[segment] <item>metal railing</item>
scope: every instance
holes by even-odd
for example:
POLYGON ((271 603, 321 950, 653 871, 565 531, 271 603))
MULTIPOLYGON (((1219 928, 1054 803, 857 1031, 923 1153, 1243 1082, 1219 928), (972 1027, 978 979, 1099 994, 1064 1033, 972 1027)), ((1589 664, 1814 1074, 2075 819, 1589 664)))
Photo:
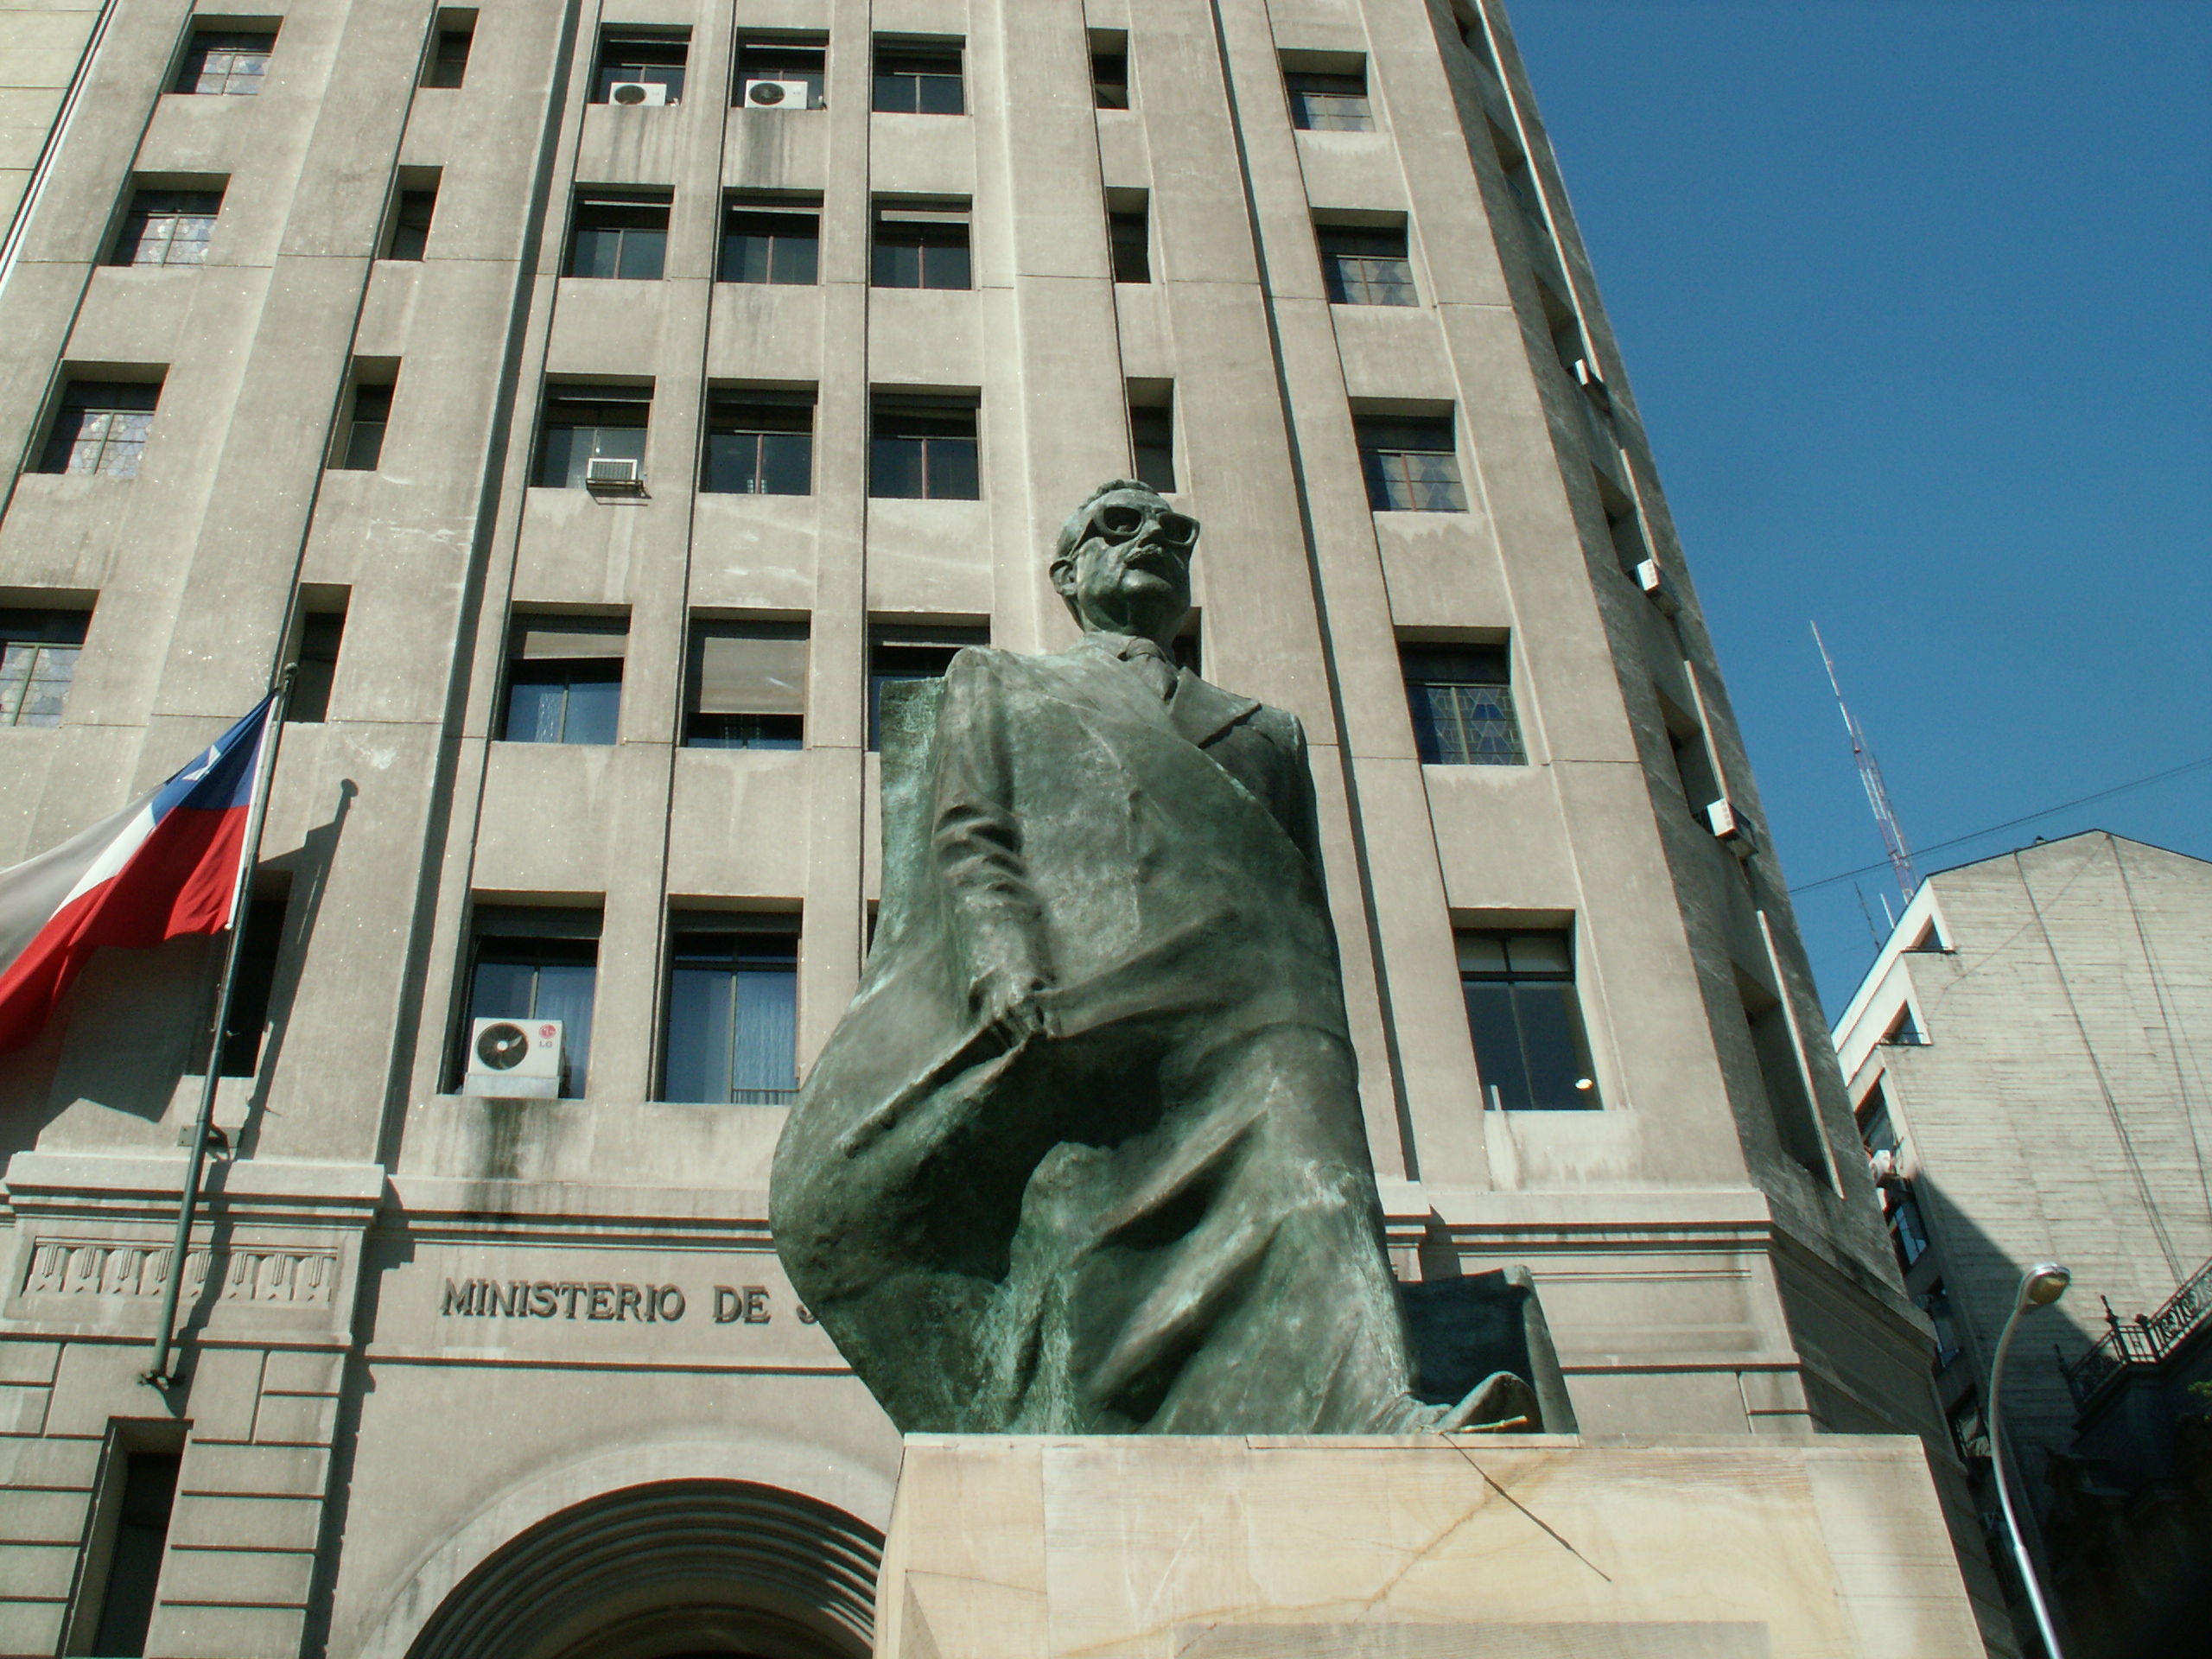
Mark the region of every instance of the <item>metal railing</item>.
POLYGON ((2132 1367, 2159 1364, 2212 1317, 2212 1261, 2209 1261, 2155 1312, 2124 1322, 2107 1306, 2107 1332, 2078 1359, 2060 1366, 2077 1411, 2085 1410, 2107 1386, 2132 1367))

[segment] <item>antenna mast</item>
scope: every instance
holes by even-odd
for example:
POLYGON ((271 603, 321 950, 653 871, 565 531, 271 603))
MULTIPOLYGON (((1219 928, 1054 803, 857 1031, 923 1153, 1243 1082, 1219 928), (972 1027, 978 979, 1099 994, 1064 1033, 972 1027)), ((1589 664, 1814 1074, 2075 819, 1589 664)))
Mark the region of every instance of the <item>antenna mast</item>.
POLYGON ((1869 804, 1882 835, 1890 863, 1905 899, 1909 901, 1919 885, 1919 876, 1912 861, 1912 855, 1889 798, 1879 766, 1861 728, 1844 701, 1834 664, 1815 623, 1811 628, 1852 744, 1853 756, 1869 804))

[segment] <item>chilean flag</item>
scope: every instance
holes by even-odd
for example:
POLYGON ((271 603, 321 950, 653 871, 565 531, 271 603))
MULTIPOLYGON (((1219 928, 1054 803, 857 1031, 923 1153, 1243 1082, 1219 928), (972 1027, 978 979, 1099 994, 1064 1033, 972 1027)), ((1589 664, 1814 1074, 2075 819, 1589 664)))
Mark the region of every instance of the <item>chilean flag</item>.
POLYGON ((104 945, 144 948, 184 936, 219 933, 229 925, 262 744, 268 740, 272 697, 264 702, 156 790, 45 854, 0 872, 0 1054, 32 1042, 94 950, 104 945))

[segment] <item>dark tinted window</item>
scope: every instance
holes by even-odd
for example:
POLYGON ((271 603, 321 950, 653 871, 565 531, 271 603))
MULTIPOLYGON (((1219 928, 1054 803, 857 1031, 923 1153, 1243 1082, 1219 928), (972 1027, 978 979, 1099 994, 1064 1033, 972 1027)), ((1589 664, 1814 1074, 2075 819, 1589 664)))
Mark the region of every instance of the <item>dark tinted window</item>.
POLYGON ((602 36, 592 102, 625 105, 677 104, 683 89, 689 40, 674 36, 610 34, 602 36))
POLYGON ((1303 130, 1372 130, 1373 120, 1363 73, 1321 73, 1287 72, 1284 77, 1294 126, 1303 130))
POLYGON ((872 282, 875 287, 963 289, 971 287, 969 210, 965 205, 942 204, 878 207, 874 228, 872 282))
POLYGON ((1405 227, 1368 227, 1323 223, 1315 227, 1326 292, 1333 303, 1410 306, 1419 302, 1412 276, 1405 227))
POLYGON ((1405 418, 1360 416, 1355 424, 1370 506, 1375 511, 1465 511, 1466 501, 1457 463, 1452 423, 1449 417, 1405 418))
POLYGON ((870 494, 880 498, 974 499, 980 495, 976 410, 972 404, 938 398, 879 397, 873 410, 870 456, 870 494))
POLYGON ((800 285, 811 284, 817 281, 820 217, 817 204, 779 204, 732 197, 725 206, 719 273, 724 282, 800 285))
POLYGON ((546 487, 582 487, 586 484, 588 463, 595 459, 628 459, 643 465, 652 397, 649 391, 620 387, 566 385, 549 389, 545 399, 535 483, 546 487))
POLYGON ((873 107, 876 111, 957 114, 964 112, 961 51, 957 48, 885 48, 880 46, 875 59, 873 107))
POLYGON ((137 477, 161 390, 156 383, 73 381, 64 390, 38 470, 48 473, 99 474, 118 478, 137 477))
POLYGON ((574 215, 566 275, 577 277, 658 280, 663 275, 671 201, 666 193, 601 191, 579 192, 574 215))
POLYGON ((710 393, 701 488, 709 493, 802 495, 810 493, 814 399, 809 393, 718 390, 710 393))
POLYGON ((222 191, 140 190, 134 194, 110 262, 115 265, 162 266, 203 264, 223 198, 222 191))
POLYGON ((884 625, 871 628, 869 647, 870 694, 869 747, 880 747, 881 694, 887 684, 941 678, 960 650, 989 644, 988 629, 948 625, 884 625))
POLYGON ((664 1098, 671 1101, 777 1105, 789 1103, 796 1095, 797 933, 777 921, 702 916, 677 918, 672 929, 671 978, 666 1031, 664 1098))
POLYGON ((1577 997, 1570 938, 1564 932, 1516 933, 1471 931, 1459 934, 1458 944, 1462 986, 1487 1107, 1511 1110, 1591 1109, 1601 1105, 1577 997))
POLYGON ((616 741, 622 675, 626 645, 626 626, 619 621, 569 618, 518 618, 512 627, 506 708, 500 734, 504 741, 611 746, 616 741))
POLYGON ((467 1015, 459 1030, 460 1045, 466 1046, 476 1020, 557 1020, 563 1023, 563 1062, 558 1092, 562 1097, 580 1098, 586 1090, 595 994, 596 961, 600 918, 596 912, 483 906, 475 914, 467 1015))
POLYGON ((52 728, 60 724, 78 666, 90 613, 83 611, 0 608, 0 727, 52 728))
POLYGON ((194 33, 172 90, 187 94, 256 95, 261 90, 276 38, 274 32, 200 31, 194 33))

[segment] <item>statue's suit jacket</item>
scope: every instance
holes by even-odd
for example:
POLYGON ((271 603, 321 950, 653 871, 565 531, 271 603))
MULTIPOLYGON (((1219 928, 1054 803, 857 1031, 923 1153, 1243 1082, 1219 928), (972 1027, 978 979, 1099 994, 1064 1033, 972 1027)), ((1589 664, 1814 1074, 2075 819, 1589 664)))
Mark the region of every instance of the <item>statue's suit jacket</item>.
POLYGON ((1182 672, 1166 699, 1121 656, 1128 642, 1098 634, 1057 657, 963 651, 942 685, 884 712, 884 886, 877 933, 858 995, 806 1079, 775 1160, 771 1211, 779 1248, 800 1295, 901 1428, 912 1432, 1352 1432, 1392 1428, 1408 1407, 1402 1329, 1383 1251, 1319 859, 1304 734, 1296 719, 1182 672), (1043 980, 1046 1031, 1014 1044, 982 1026, 975 995, 986 980, 1043 980))

